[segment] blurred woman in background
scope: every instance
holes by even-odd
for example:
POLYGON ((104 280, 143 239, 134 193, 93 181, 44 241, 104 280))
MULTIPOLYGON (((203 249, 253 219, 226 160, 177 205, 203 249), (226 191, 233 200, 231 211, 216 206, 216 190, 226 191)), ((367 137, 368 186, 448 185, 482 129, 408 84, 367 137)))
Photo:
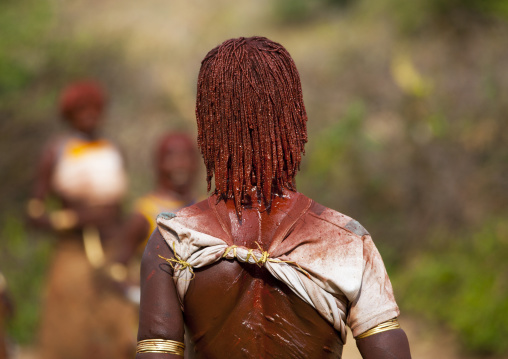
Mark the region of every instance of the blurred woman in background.
POLYGON ((112 245, 111 240, 119 227, 121 216, 120 205, 126 190, 126 177, 123 157, 116 145, 101 136, 99 131, 106 103, 106 97, 101 87, 93 81, 82 81, 70 85, 62 93, 60 100, 61 115, 69 126, 69 132, 49 142, 42 155, 37 171, 33 194, 27 208, 28 215, 34 225, 54 231, 58 238, 48 278, 46 300, 42 316, 40 357, 44 359, 97 358, 126 358, 131 349, 132 333, 131 324, 126 324, 122 318, 133 318, 121 314, 132 309, 131 307, 106 291, 101 291, 96 284, 94 270, 102 267, 106 260, 106 256, 112 245), (50 197, 57 199, 56 209, 48 205, 50 197))
POLYGON ((156 186, 154 190, 136 201, 134 211, 120 232, 112 261, 107 267, 114 269, 113 274, 122 280, 122 272, 128 274, 129 289, 126 294, 133 301, 139 304, 139 266, 144 248, 151 234, 156 227, 156 216, 162 212, 174 212, 195 202, 195 196, 193 189, 198 166, 197 146, 189 136, 183 133, 168 133, 161 137, 155 150, 154 157, 156 176, 156 186))

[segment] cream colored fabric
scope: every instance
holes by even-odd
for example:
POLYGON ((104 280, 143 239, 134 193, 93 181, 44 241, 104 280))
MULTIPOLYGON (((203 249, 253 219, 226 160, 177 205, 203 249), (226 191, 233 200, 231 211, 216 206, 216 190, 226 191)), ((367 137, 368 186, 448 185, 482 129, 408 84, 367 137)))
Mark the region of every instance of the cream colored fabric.
POLYGON ((117 203, 124 195, 127 188, 127 179, 122 158, 120 152, 113 144, 106 140, 87 141, 77 138, 69 138, 64 143, 58 156, 52 180, 53 187, 58 194, 64 198, 76 201, 81 201, 90 205, 99 205, 117 203))
MULTIPOLYGON (((339 227, 341 241, 333 248, 333 238, 326 238, 310 243, 297 244, 291 250, 289 255, 283 255, 267 261, 264 265, 273 276, 284 283, 303 300, 314 308, 339 331, 344 343, 346 339, 346 321, 351 326, 354 337, 382 322, 397 316, 399 312, 392 293, 392 289, 380 256, 368 234, 359 236, 339 227), (282 261, 291 261, 298 264, 285 263, 282 261)), ((159 215, 157 222, 161 233, 169 246, 177 256, 194 268, 202 268, 222 259, 229 246, 224 240, 198 231, 200 221, 187 217, 165 218, 159 215)), ((193 275, 189 268, 181 269, 181 264, 175 264, 174 280, 182 306, 184 298, 193 275)), ((226 257, 255 265, 263 255, 261 251, 237 246, 235 251, 229 250, 226 257), (248 254, 249 250, 258 260, 248 254)), ((305 227, 299 232, 305 236, 305 227)))

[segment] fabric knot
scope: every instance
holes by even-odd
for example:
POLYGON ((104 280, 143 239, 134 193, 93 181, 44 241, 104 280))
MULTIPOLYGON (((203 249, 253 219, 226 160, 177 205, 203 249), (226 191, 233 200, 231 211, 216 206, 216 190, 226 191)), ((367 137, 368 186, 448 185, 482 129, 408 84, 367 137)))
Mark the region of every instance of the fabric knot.
POLYGON ((296 267, 310 279, 309 273, 305 270, 297 263, 293 261, 286 261, 270 257, 269 251, 263 251, 261 246, 257 241, 256 243, 259 249, 250 249, 244 248, 247 252, 245 259, 240 258, 237 254, 237 250, 238 246, 234 245, 227 247, 222 256, 222 258, 226 258, 231 251, 234 259, 235 258, 249 264, 249 259, 253 258, 252 259, 256 265, 260 267, 264 266, 267 262, 276 263, 284 263, 292 265, 296 267), (261 254, 259 256, 256 255, 256 252, 261 254))
MULTIPOLYGON (((254 249, 247 249, 247 253, 246 257, 244 261, 248 263, 251 257, 257 266, 261 267, 268 261, 270 261, 270 256, 268 251, 263 251, 262 248, 258 242, 256 242, 257 246, 258 246, 258 250, 254 249), (261 253, 261 256, 257 257, 254 251, 257 251, 261 253)), ((226 258, 229 253, 232 252, 234 258, 238 259, 237 252, 237 250, 238 246, 234 245, 227 248, 222 256, 222 258, 226 258)))
POLYGON ((175 258, 166 258, 160 255, 158 255, 158 257, 164 260, 172 267, 174 271, 182 271, 186 269, 188 269, 191 274, 191 278, 188 280, 190 280, 194 279, 195 275, 192 265, 184 260, 181 257, 180 258, 176 252, 175 248, 175 244, 173 242, 173 251, 175 258), (181 267, 176 267, 177 264, 181 265, 179 266, 181 267))

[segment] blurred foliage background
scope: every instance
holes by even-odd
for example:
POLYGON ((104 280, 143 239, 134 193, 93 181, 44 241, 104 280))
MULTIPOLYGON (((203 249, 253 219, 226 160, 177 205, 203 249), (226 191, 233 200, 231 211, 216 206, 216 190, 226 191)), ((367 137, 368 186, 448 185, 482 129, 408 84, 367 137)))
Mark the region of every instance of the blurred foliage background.
MULTIPOLYGON (((178 129, 195 133, 194 114, 195 86, 200 62, 208 50, 229 37, 263 35, 283 44, 293 56, 301 74, 309 120, 309 141, 298 184, 300 191, 324 204, 358 219, 371 232, 387 264, 399 302, 404 311, 457 335, 464 354, 480 357, 508 355, 508 260, 508 122, 505 117, 508 112, 508 0, 316 0, 287 0, 244 2, 229 0, 170 2, 161 0, 113 1, 3 0, 0 6, 0 269, 5 273, 18 309, 9 329, 12 337, 23 345, 35 341, 39 304, 43 296, 44 276, 51 256, 52 238, 25 228, 23 217, 38 157, 43 145, 66 126, 57 117, 56 102, 60 89, 70 81, 84 77, 99 79, 110 93, 110 107, 104 132, 122 146, 128 158, 131 189, 129 201, 149 190, 152 184, 150 144, 165 131, 178 129)), ((204 183, 197 189, 204 195, 204 183)))

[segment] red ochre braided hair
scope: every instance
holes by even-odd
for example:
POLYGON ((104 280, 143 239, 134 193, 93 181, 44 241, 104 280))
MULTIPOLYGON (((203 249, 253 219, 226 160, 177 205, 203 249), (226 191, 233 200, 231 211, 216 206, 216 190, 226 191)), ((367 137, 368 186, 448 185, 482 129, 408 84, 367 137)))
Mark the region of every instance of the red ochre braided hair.
POLYGON ((92 80, 83 80, 69 84, 62 92, 59 100, 60 112, 63 118, 68 119, 72 117, 73 112, 81 107, 88 106, 94 106, 100 111, 102 111, 107 101, 107 98, 105 93, 101 86, 96 82, 92 80))
POLYGON ((269 210, 273 197, 282 195, 283 189, 296 190, 294 178, 298 172, 307 139, 306 122, 307 118, 298 71, 290 55, 283 46, 264 37, 240 38, 228 40, 210 51, 203 60, 198 78, 196 112, 198 131, 198 144, 204 159, 207 173, 208 191, 210 191, 212 178, 215 177, 215 192, 219 201, 233 199, 237 213, 241 217, 242 204, 250 203, 252 190, 256 190, 257 197, 269 210))

